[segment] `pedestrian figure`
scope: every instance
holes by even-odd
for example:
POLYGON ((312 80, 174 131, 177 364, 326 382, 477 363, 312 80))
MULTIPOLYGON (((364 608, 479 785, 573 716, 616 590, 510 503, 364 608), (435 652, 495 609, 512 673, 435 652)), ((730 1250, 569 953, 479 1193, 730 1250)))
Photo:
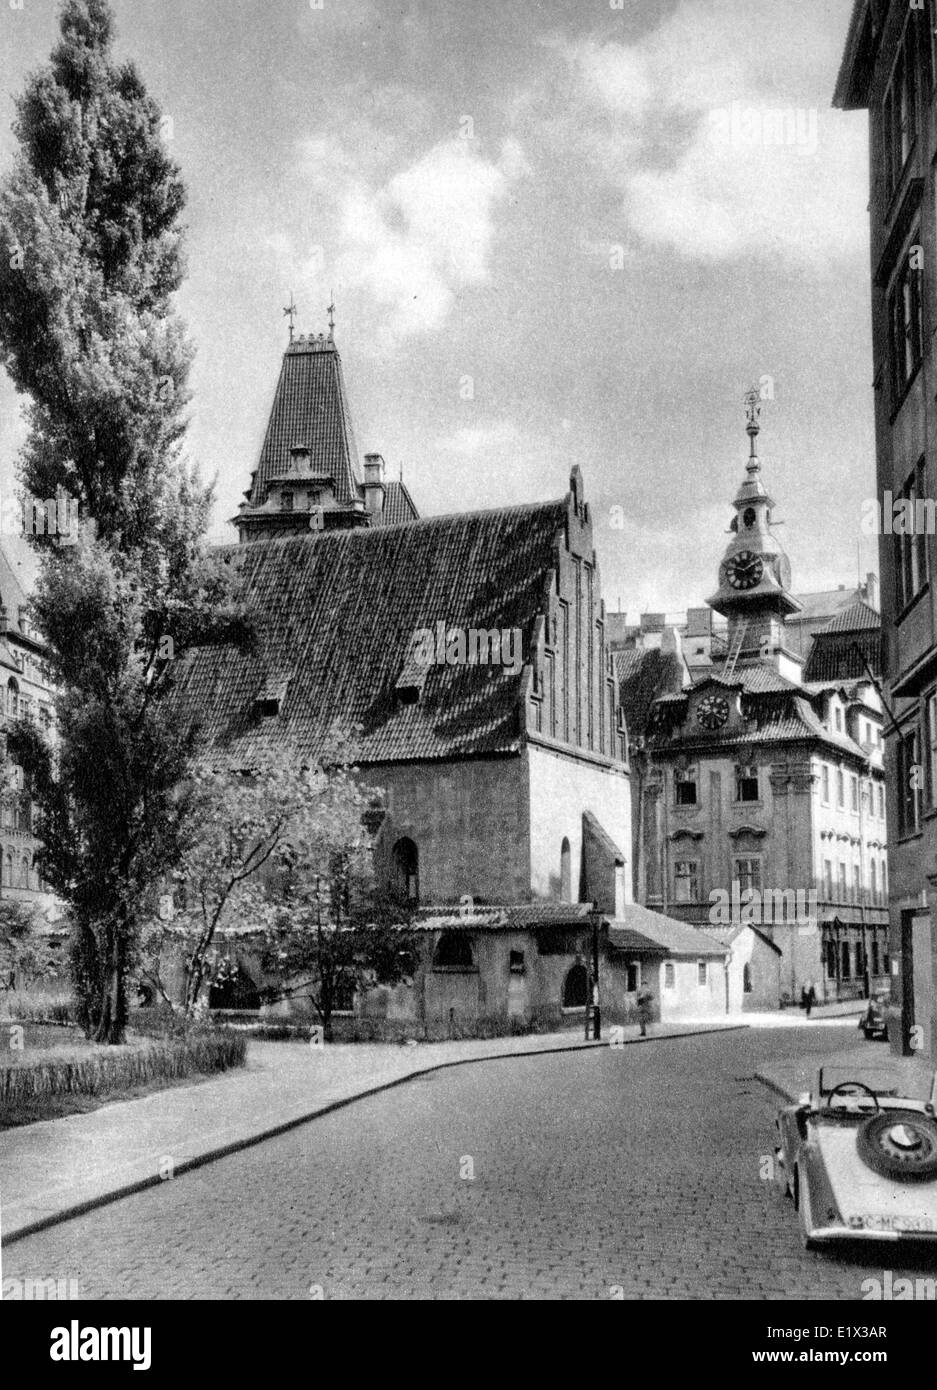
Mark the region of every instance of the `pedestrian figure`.
POLYGON ((654 997, 650 990, 642 989, 637 996, 637 1007, 640 1026, 640 1033, 642 1037, 647 1036, 647 1026, 652 1020, 652 1008, 654 997))
POLYGON ((801 1001, 801 1005, 804 1009, 807 1018, 810 1018, 812 1009, 817 999, 815 990, 812 982, 807 982, 802 988, 801 1001))

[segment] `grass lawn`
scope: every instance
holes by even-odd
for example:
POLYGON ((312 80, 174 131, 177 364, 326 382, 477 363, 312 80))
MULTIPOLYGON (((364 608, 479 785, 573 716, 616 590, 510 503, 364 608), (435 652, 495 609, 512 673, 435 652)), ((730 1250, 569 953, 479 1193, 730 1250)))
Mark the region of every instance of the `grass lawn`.
MULTIPOLYGON (((22 1048, 11 1046, 13 1024, 5 1020, 0 1023, 0 1070, 25 1066, 37 1061, 57 1063, 88 1060, 96 1056, 106 1057, 144 1050, 154 1045, 154 1038, 128 1032, 128 1042, 119 1048, 89 1042, 80 1029, 51 1024, 23 1023, 22 1048)), ((135 1099, 172 1086, 193 1085, 224 1074, 220 1072, 194 1073, 181 1076, 155 1076, 139 1084, 116 1087, 89 1094, 79 1092, 44 1095, 0 1103, 0 1130, 92 1111, 111 1103, 135 1099)))

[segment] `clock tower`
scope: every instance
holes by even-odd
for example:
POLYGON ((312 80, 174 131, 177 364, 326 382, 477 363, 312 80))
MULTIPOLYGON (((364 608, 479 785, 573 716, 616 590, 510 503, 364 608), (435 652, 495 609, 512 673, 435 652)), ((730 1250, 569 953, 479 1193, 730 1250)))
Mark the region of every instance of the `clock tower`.
POLYGON ((711 607, 728 618, 728 662, 767 661, 791 680, 800 681, 801 662, 784 648, 784 617, 803 607, 790 591, 790 562, 771 528, 773 501, 763 483, 755 443, 760 430, 760 397, 756 387, 746 394, 747 428, 750 444, 745 477, 734 500, 736 514, 731 523, 731 537, 719 569, 719 589, 708 601, 711 607))

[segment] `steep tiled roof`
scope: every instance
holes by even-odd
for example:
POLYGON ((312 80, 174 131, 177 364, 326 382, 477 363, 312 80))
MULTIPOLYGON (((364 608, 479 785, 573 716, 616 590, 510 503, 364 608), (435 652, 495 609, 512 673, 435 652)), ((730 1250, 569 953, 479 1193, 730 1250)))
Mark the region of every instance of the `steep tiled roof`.
POLYGON ((708 935, 720 942, 729 945, 744 931, 750 930, 779 956, 783 955, 781 948, 766 934, 752 923, 740 923, 735 925, 721 926, 708 925, 706 929, 708 935))
POLYGON ((402 481, 385 482, 384 503, 380 523, 382 525, 392 525, 419 519, 419 514, 408 490, 402 481))
POLYGON ((837 613, 844 607, 855 603, 860 595, 856 588, 849 589, 844 586, 826 591, 818 591, 794 595, 802 606, 802 611, 790 616, 786 621, 793 624, 811 621, 837 613))
POLYGON ((884 669, 880 614, 863 601, 859 601, 835 616, 823 630, 814 636, 813 644, 804 672, 805 682, 825 682, 854 680, 867 674, 866 667, 870 668, 873 674, 880 675, 884 669))
POLYGON ((360 495, 361 482, 358 459, 339 354, 332 339, 311 336, 294 339, 285 353, 266 433, 252 487, 251 506, 262 506, 267 479, 290 472, 291 448, 301 444, 309 449, 311 469, 314 473, 335 478, 337 501, 346 502, 360 495))
POLYGON ((845 632, 853 632, 867 630, 881 630, 881 614, 861 600, 835 615, 828 625, 822 630, 826 633, 845 632))
POLYGON ((627 649, 613 652, 613 661, 618 684, 618 701, 625 714, 626 727, 632 737, 644 735, 647 727, 653 701, 662 693, 678 691, 682 684, 683 667, 675 653, 666 653, 658 649, 627 649))
POLYGON ((669 956, 726 957, 727 947, 697 928, 634 903, 624 905, 624 916, 609 921, 609 944, 622 950, 662 953, 669 956))
POLYGON ((419 700, 404 704, 395 688, 417 628, 521 628, 523 660, 528 660, 533 622, 544 606, 545 591, 571 504, 565 500, 421 520, 402 525, 305 534, 232 548, 232 561, 242 567, 250 606, 256 617, 257 646, 253 653, 227 645, 202 648, 181 660, 177 680, 179 717, 198 723, 211 746, 226 749, 247 767, 287 745, 298 757, 317 757, 336 722, 363 726, 355 754, 360 763, 517 752, 521 744, 520 673, 505 666, 430 664, 419 700), (255 702, 267 686, 288 681, 278 714, 260 715, 255 702))

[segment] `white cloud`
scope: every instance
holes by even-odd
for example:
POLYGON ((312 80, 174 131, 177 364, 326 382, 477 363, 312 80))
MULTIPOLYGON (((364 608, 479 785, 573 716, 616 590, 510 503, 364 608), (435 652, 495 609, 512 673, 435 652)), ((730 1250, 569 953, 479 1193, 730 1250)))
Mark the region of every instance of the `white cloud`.
POLYGON ((461 426, 434 441, 434 455, 438 464, 453 463, 453 468, 438 467, 435 472, 440 510, 464 510, 464 479, 468 474, 492 483, 492 505, 511 505, 565 493, 568 485, 568 468, 563 457, 565 441, 558 450, 547 438, 535 435, 508 418, 485 417, 472 424, 461 426))
POLYGON ((419 146, 433 122, 423 104, 409 92, 394 88, 372 93, 367 114, 309 137, 301 146, 299 164, 316 206, 324 214, 305 248, 299 249, 306 288, 334 289, 341 302, 359 299, 355 315, 371 326, 371 346, 382 352, 404 337, 440 329, 459 294, 468 287, 484 284, 489 278, 498 209, 528 169, 522 148, 514 138, 506 140, 497 158, 486 157, 478 140, 457 134, 419 146))
POLYGON ((559 115, 555 81, 540 92, 540 102, 517 103, 520 121, 540 113, 551 138, 580 153, 600 179, 621 192, 624 223, 644 242, 702 260, 763 255, 815 269, 866 250, 867 155, 864 120, 832 112, 828 107, 849 7, 844 0, 828 5, 805 5, 796 0, 684 0, 666 20, 634 43, 551 37, 546 47, 561 57, 560 83, 568 97, 559 115), (842 10, 843 26, 836 24, 836 10, 842 10))

